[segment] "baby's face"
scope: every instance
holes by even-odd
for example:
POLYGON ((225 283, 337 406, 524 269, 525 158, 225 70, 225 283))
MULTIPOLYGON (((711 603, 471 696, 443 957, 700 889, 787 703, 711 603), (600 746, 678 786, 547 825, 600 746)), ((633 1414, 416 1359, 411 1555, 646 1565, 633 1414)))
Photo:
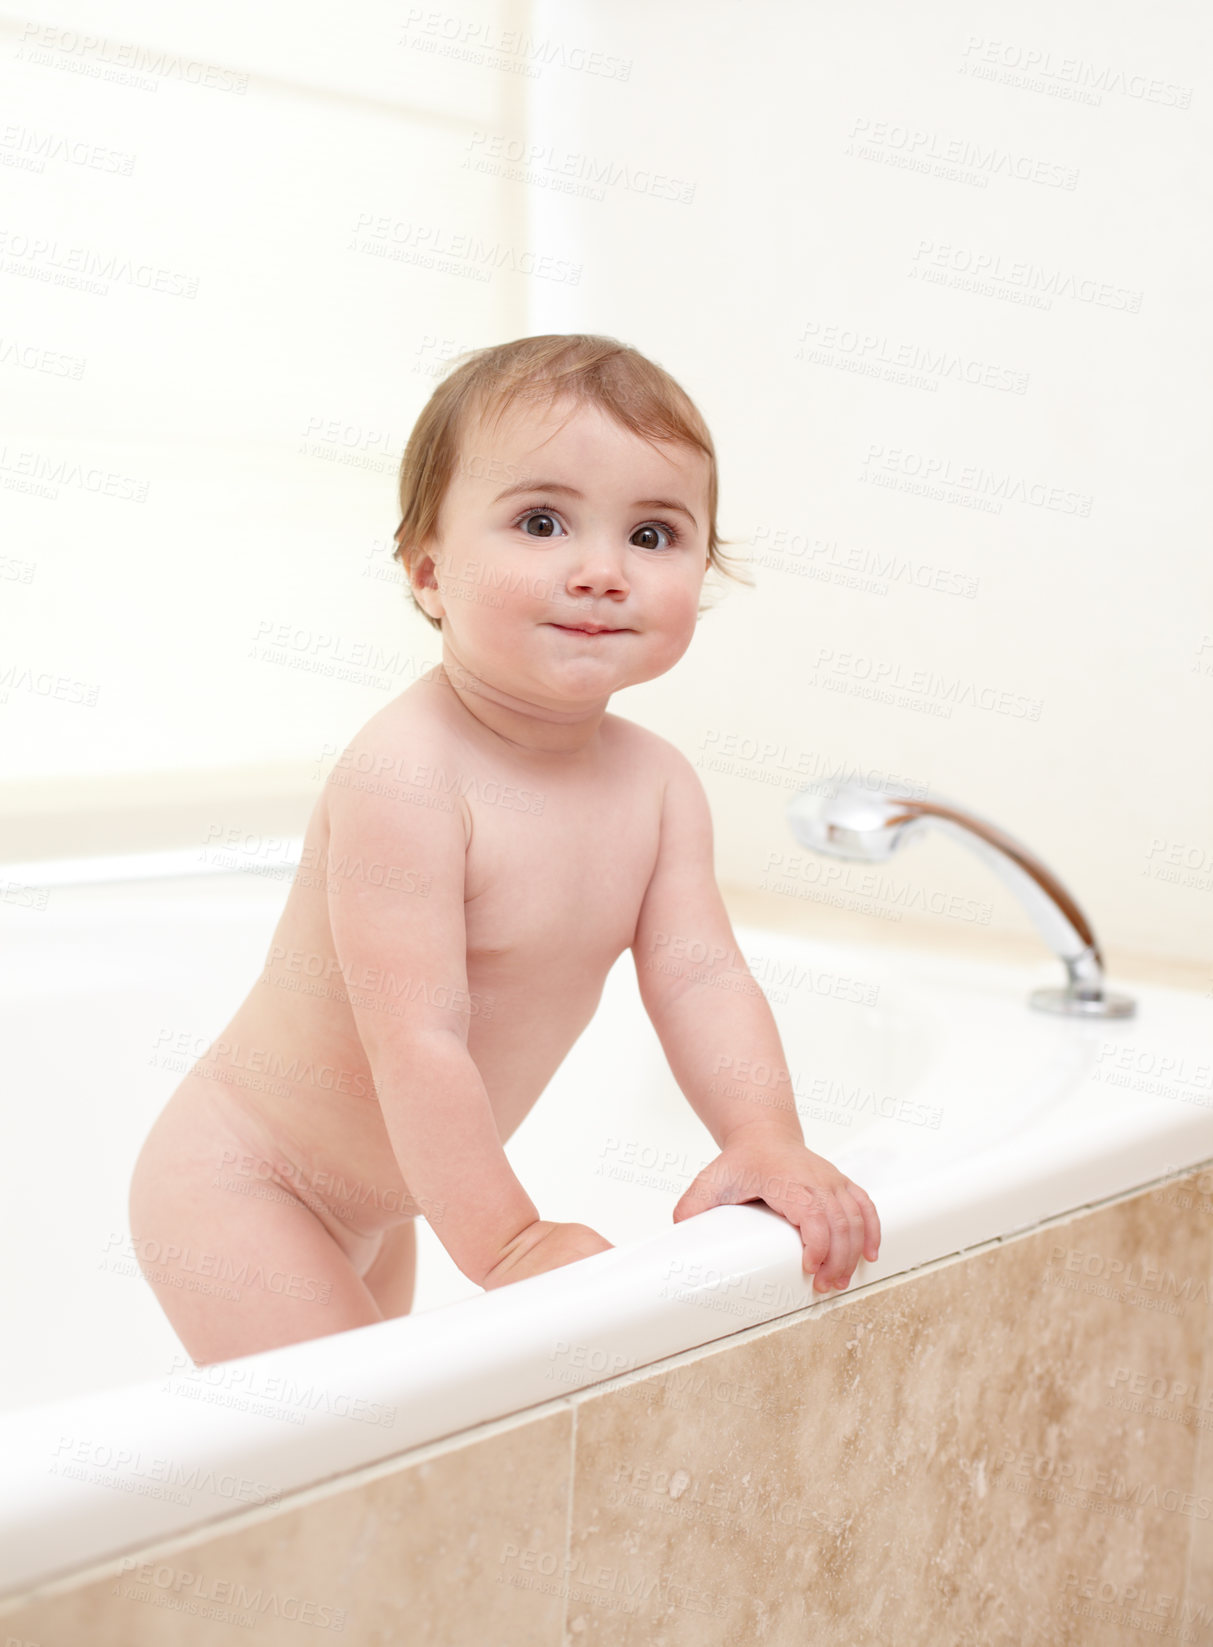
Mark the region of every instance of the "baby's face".
POLYGON ((438 518, 437 539, 414 564, 413 589, 427 612, 442 618, 444 650, 466 669, 511 696, 548 706, 594 705, 620 688, 660 676, 683 655, 693 636, 707 560, 707 456, 686 446, 650 446, 594 407, 561 402, 548 411, 516 401, 496 429, 470 428, 438 518), (586 634, 580 624, 604 630, 586 634))

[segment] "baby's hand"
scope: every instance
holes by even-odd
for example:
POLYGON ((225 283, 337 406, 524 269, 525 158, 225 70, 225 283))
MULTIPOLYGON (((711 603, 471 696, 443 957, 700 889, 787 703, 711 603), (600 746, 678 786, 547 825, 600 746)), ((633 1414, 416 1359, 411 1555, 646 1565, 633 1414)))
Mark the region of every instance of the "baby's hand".
POLYGON ((824 1158, 809 1150, 803 1143, 757 1126, 751 1131, 740 1129, 732 1134, 724 1150, 697 1175, 673 1209, 675 1223, 718 1205, 761 1200, 798 1227, 804 1244, 802 1265, 806 1274, 816 1273, 814 1291, 844 1290, 860 1257, 876 1262, 881 1235, 879 1218, 869 1196, 824 1158))
POLYGON ((504 1256, 480 1283, 486 1291, 551 1270, 610 1249, 613 1245, 587 1225, 538 1220, 517 1236, 504 1256))

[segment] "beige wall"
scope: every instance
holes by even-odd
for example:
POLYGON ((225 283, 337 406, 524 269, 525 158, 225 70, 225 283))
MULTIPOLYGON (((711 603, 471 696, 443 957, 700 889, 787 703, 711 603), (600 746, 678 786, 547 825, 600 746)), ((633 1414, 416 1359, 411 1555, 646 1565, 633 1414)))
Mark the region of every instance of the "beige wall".
MULTIPOLYGON (((462 165, 477 130, 521 117, 522 79, 425 50, 440 44, 403 9, 356 3, 336 31, 327 9, 284 5, 167 10, 116 0, 99 27, 93 6, 68 1, 40 31, 23 20, 4 24, 0 48, 11 70, 5 141, 18 160, 53 142, 43 169, 5 168, 4 342, 4 424, 9 475, 65 469, 66 477, 0 493, 0 808, 6 857, 32 856, 42 843, 32 820, 81 811, 73 839, 86 851, 98 834, 91 815, 209 796, 224 822, 240 823, 240 797, 306 791, 326 755, 438 655, 432 631, 406 608, 390 539, 399 518, 394 480, 408 431, 447 356, 524 332, 528 276, 509 267, 530 244, 525 200, 462 165), (86 289, 54 280, 80 257, 117 267, 86 289), (463 245, 448 274, 430 265, 434 243, 463 245)), ((476 4, 476 16, 498 32, 512 25, 512 1, 476 4)))
MULTIPOLYGON (((4 581, 5 607, 24 624, 14 661, 65 685, 59 701, 12 685, 0 707, 11 855, 52 803, 93 809, 98 788, 45 792, 44 781, 96 779, 114 801, 110 773, 195 782, 234 826, 264 774, 295 787, 302 816, 325 755, 437 656, 437 639, 377 572, 387 567, 395 463, 441 352, 533 331, 592 329, 633 341, 673 371, 704 408, 722 460, 721 531, 749 545, 755 589, 729 585, 676 670, 614 701, 703 762, 723 883, 759 889, 776 854, 795 852, 783 805, 806 781, 857 768, 925 786, 1021 835, 1068 883, 1107 945, 1208 962, 1213 880, 1213 576, 1204 546, 1210 321, 1202 281, 1210 52, 1205 22, 1191 3, 1156 12, 870 7, 536 4, 511 10, 474 0, 410 25, 370 4, 354 5, 338 40, 286 6, 186 15, 109 8, 111 40, 183 47, 250 79, 244 95, 166 79, 151 93, 67 72, 68 49, 17 64, 13 119, 136 156, 130 177, 55 160, 40 174, 9 170, 18 226, 198 277, 194 299, 112 282, 101 297, 2 273, 17 336, 87 363, 79 381, 8 366, 11 441, 149 485, 141 504, 60 485, 56 499, 3 493, 24 581, 4 581), (499 272, 487 283, 350 249, 360 213, 544 254, 571 269, 565 280, 499 272), (526 141, 539 149, 524 177, 463 164, 526 141), (280 627, 292 638, 275 657, 255 650, 280 627), (353 680, 312 672, 339 655, 353 680)), ((1029 930, 1011 896, 963 849, 929 838, 874 877, 849 869, 829 889, 847 907, 957 929, 1029 930)), ((799 865, 776 889, 802 896, 820 867, 799 865)))
POLYGON ((163 1548, 133 1553, 84 1584, 3 1617, 5 1634, 53 1647, 87 1638, 93 1647, 184 1647, 230 1639, 249 1624, 203 1618, 204 1606, 255 1608, 258 1640, 286 1644, 340 1626, 343 1639, 439 1646, 458 1641, 559 1647, 571 1640, 621 1647, 761 1641, 768 1647, 883 1641, 934 1647, 941 1641, 1063 1642, 1085 1647, 1139 1644, 1147 1621, 1175 1639, 1205 1642, 1213 1631, 1213 1460, 1207 1395, 1213 1382, 1213 1169, 1207 1169, 889 1281, 443 1444, 163 1548), (1187 1393, 1151 1400, 1155 1384, 1187 1393))
MULTIPOLYGON (((1213 959, 1213 563, 1206 551, 1211 316, 1195 271, 1209 250, 1203 167, 1212 61, 1206 18, 1190 3, 1147 13, 1119 7, 809 6, 606 7, 543 0, 540 26, 602 43, 635 59, 628 86, 552 84, 539 108, 539 141, 694 184, 691 205, 615 185, 595 204, 532 187, 538 224, 578 224, 587 272, 578 291, 545 291, 537 325, 610 329, 657 356, 695 395, 713 429, 722 466, 721 531, 750 543, 756 590, 729 592, 675 672, 619 701, 705 761, 723 880, 760 885, 771 853, 794 850, 782 809, 800 779, 852 765, 924 784, 1019 835, 1067 881, 1107 944, 1213 959), (998 485, 1047 488, 986 513, 980 471, 998 485), (948 264, 1000 258, 1000 278, 975 291, 948 264), (1036 88, 1014 84, 1010 65, 1033 51, 1049 73, 1036 88), (912 491, 930 462, 953 476, 943 500, 912 491), (1077 294, 1020 303, 1028 282, 1069 282, 1077 294), (945 718, 925 712, 955 687, 993 708, 956 701, 945 718), (1081 103, 1063 94, 1075 84, 1110 86, 1081 103), (898 163, 927 151, 946 158, 921 171, 898 163), (890 702, 865 695, 893 681, 902 695, 890 702), (948 154, 977 162, 947 177, 948 154), (883 357, 876 376, 850 369, 883 357)), ((887 912, 958 893, 996 926, 1028 930, 1013 900, 963 848, 928 839, 895 860, 882 887, 851 870, 836 891, 887 912)), ((927 919, 963 927, 969 913, 927 919)))

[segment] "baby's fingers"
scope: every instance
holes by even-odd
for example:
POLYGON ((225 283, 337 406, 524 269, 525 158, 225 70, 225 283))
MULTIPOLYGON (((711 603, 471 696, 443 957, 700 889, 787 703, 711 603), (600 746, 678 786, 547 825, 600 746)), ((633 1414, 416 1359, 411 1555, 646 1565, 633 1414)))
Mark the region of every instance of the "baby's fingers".
POLYGON ((835 1193, 847 1214, 849 1222, 849 1242, 843 1264, 842 1279, 834 1284, 841 1289, 849 1285, 855 1268, 861 1258, 865 1256, 866 1230, 865 1215, 852 1188, 849 1184, 835 1193))
POLYGON ((806 1216, 802 1228, 805 1249, 803 1262, 806 1273, 816 1271, 815 1290, 824 1293, 833 1289, 844 1290, 849 1284, 857 1264, 869 1251, 873 1260, 876 1253, 869 1246, 867 1217, 861 1203, 862 1191, 855 1193, 854 1186, 849 1185, 824 1193, 816 1209, 806 1216))
POLYGON ((851 1216, 835 1193, 819 1193, 815 1207, 804 1215, 799 1225, 804 1246, 802 1266, 806 1274, 816 1273, 815 1290, 824 1292, 832 1289, 838 1280, 848 1276, 853 1265, 851 1258, 852 1231, 851 1216))
POLYGON ((863 1256, 870 1262, 875 1262, 878 1257, 882 1234, 880 1220, 875 1207, 867 1193, 858 1186, 848 1182, 847 1189, 862 1213, 865 1227, 865 1237, 863 1243, 863 1256))

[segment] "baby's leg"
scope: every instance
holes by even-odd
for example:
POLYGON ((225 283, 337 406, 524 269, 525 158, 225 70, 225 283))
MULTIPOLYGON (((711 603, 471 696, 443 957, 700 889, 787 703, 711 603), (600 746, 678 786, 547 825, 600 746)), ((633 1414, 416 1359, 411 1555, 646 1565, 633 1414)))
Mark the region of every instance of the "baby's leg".
POLYGON ((130 1232, 141 1268, 184 1347, 198 1366, 379 1322, 384 1315, 351 1258, 314 1212, 279 1179, 247 1177, 238 1180, 258 1193, 238 1194, 222 1186, 225 1151, 269 1161, 255 1132, 241 1126, 238 1111, 219 1096, 201 1092, 187 1079, 172 1097, 148 1134, 134 1170, 129 1197, 130 1232))
POLYGON ((416 1221, 411 1219, 385 1231, 380 1248, 362 1278, 386 1319, 407 1315, 411 1309, 415 1290, 416 1258, 416 1221))

